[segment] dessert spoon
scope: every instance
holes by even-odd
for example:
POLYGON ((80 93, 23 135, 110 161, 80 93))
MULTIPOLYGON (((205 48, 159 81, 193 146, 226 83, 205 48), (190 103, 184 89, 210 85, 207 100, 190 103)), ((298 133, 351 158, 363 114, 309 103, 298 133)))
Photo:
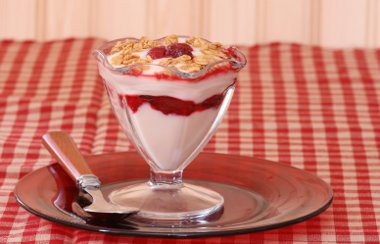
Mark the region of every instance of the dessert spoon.
POLYGON ((59 164, 72 179, 77 183, 77 187, 90 195, 92 199, 92 203, 89 205, 83 208, 84 211, 92 213, 119 214, 133 214, 138 212, 139 210, 134 208, 126 207, 114 204, 106 200, 101 191, 101 183, 99 179, 92 171, 71 137, 66 133, 62 131, 47 132, 43 137, 43 144, 53 157, 57 160, 59 164))

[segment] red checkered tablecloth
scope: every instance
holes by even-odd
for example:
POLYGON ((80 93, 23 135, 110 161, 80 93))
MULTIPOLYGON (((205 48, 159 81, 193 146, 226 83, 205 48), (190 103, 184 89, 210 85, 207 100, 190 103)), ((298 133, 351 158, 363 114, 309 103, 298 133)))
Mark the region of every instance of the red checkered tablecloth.
POLYGON ((17 204, 13 195, 13 189, 20 178, 32 171, 52 163, 51 157, 41 145, 41 135, 50 130, 64 130, 70 133, 79 145, 83 153, 90 154, 118 151, 133 150, 125 138, 112 114, 102 83, 98 76, 95 61, 91 56, 91 50, 99 46, 103 40, 91 39, 69 39, 65 40, 39 43, 31 42, 0 41, 0 242, 18 243, 22 242, 55 243, 112 243, 263 243, 289 242, 332 243, 380 243, 380 50, 349 49, 335 50, 301 45, 276 43, 240 48, 248 57, 248 66, 240 73, 238 87, 227 115, 220 128, 205 150, 213 152, 247 155, 283 162, 316 174, 334 187, 335 197, 332 206, 322 214, 307 221, 287 227, 258 233, 221 237, 193 239, 164 239, 107 235, 68 227, 45 220, 31 214, 17 204))

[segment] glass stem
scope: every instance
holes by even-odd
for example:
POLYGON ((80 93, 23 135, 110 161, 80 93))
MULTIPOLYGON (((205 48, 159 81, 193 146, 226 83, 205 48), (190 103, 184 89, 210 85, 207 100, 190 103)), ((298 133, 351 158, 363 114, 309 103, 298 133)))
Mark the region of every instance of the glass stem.
POLYGON ((152 169, 150 171, 150 179, 149 184, 154 187, 178 187, 182 187, 182 171, 166 172, 165 171, 161 172, 157 172, 152 169))

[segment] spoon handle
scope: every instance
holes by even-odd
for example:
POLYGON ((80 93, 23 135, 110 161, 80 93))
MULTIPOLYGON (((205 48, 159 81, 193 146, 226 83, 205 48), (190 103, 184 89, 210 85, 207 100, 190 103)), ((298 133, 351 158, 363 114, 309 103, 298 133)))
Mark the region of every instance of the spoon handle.
POLYGON ((57 160, 60 165, 73 180, 78 183, 82 176, 87 175, 93 175, 93 173, 86 162, 72 138, 66 133, 62 131, 53 131, 45 134, 42 138, 42 142, 43 144, 53 157, 57 160))

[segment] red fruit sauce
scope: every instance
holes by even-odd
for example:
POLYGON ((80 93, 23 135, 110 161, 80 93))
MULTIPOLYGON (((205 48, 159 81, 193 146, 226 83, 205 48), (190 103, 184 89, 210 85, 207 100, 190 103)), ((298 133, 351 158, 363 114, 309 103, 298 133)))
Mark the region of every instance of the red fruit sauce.
POLYGON ((166 46, 158 46, 153 48, 149 50, 148 54, 153 60, 168 57, 176 58, 183 55, 187 55, 193 57, 192 53, 193 49, 191 46, 185 43, 176 43, 166 46))
POLYGON ((146 55, 149 55, 154 61, 154 59, 158 59, 168 57, 167 52, 167 50, 165 46, 158 46, 156 47, 155 47, 149 50, 148 54, 146 55))
POLYGON ((187 55, 193 57, 192 53, 193 49, 191 46, 185 43, 175 43, 168 46, 167 47, 167 55, 172 57, 175 58, 179 57, 183 55, 187 55))
POLYGON ((223 94, 218 94, 210 97, 200 103, 195 103, 192 101, 187 101, 172 97, 168 96, 160 96, 138 95, 119 95, 120 101, 125 97, 128 105, 133 112, 137 112, 138 108, 145 103, 149 103, 151 107, 156 110, 160 111, 166 115, 173 114, 187 116, 197 111, 202 111, 210 108, 219 106, 223 99, 223 94))

